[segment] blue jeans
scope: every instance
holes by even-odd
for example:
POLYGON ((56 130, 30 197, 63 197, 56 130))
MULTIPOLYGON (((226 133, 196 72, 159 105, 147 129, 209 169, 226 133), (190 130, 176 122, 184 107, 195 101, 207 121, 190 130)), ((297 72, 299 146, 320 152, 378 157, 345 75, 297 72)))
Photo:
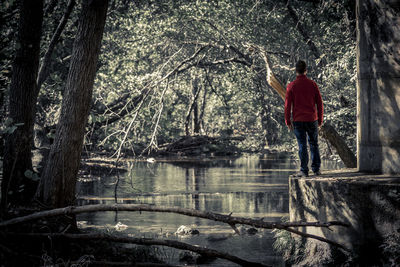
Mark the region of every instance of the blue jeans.
POLYGON ((320 156, 318 142, 318 121, 312 122, 293 122, 294 132, 298 143, 299 149, 299 157, 301 162, 301 166, 300 170, 307 174, 309 170, 308 165, 309 157, 308 159, 307 139, 307 135, 310 148, 312 162, 311 167, 314 173, 320 170, 321 161, 320 156))

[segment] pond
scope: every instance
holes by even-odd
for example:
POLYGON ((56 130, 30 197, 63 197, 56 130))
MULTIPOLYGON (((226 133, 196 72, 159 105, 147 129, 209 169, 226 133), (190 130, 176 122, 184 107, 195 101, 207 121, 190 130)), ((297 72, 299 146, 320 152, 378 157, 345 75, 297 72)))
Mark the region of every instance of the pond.
MULTIPOLYGON (((151 204, 163 206, 189 208, 209 211, 237 216, 256 218, 264 218, 264 221, 281 221, 282 217, 288 216, 289 199, 288 194, 288 177, 297 170, 298 163, 294 157, 284 153, 274 153, 270 154, 242 156, 235 158, 169 159, 157 159, 153 162, 141 161, 126 161, 127 172, 119 174, 119 181, 117 191, 117 202, 127 204, 132 203, 151 204)), ((122 232, 141 237, 152 237, 172 239, 223 251, 251 261, 255 261, 274 266, 284 266, 282 259, 273 249, 273 235, 270 230, 260 230, 255 234, 236 235, 230 226, 226 224, 203 219, 168 213, 130 212, 98 212, 78 215, 78 219, 80 227, 90 227, 114 229, 117 223, 122 223, 128 227, 122 232), (199 231, 200 235, 180 236, 173 234, 182 224, 199 231)), ((78 185, 78 204, 110 204, 115 203, 115 187, 117 176, 108 175, 97 179, 82 180, 78 185)), ((172 264, 177 264, 182 252, 174 249, 165 248, 169 255, 167 261, 172 264)), ((342 167, 338 162, 323 160, 322 165, 322 170, 335 169, 342 167)), ((222 260, 216 260, 206 266, 235 266, 235 264, 222 260)))

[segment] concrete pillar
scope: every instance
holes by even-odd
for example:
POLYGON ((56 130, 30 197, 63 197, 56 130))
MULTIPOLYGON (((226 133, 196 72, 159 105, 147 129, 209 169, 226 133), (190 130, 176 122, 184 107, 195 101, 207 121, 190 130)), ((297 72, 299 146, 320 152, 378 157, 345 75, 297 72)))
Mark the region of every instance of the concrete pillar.
POLYGON ((400 0, 357 0, 357 118, 357 147, 358 167, 359 171, 390 173, 400 173, 400 0))

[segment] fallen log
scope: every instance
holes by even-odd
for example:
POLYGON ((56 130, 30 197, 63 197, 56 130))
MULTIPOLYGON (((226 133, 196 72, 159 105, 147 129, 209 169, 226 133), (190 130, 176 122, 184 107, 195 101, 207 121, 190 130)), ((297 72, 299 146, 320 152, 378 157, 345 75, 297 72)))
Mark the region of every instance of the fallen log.
POLYGON ((231 155, 236 153, 240 153, 240 150, 236 147, 235 143, 242 141, 246 138, 242 136, 222 136, 214 137, 203 135, 195 135, 193 136, 185 136, 178 139, 171 143, 160 145, 157 153, 160 155, 167 154, 179 153, 188 156, 197 155, 202 153, 207 154, 211 154, 212 153, 219 156, 224 155, 231 155))
POLYGON ((320 135, 324 138, 329 141, 329 142, 336 150, 346 167, 351 168, 356 168, 357 166, 357 159, 355 155, 350 149, 347 145, 344 140, 337 132, 334 128, 334 127, 327 123, 325 123, 321 126, 320 131, 320 135))
POLYGON ((95 205, 77 206, 73 206, 38 212, 30 215, 19 217, 5 221, 0 222, 0 228, 34 220, 63 215, 68 215, 92 212, 105 211, 135 211, 160 212, 173 213, 227 223, 229 225, 235 230, 235 224, 241 224, 248 225, 259 228, 270 229, 279 229, 286 230, 301 236, 317 239, 317 240, 331 244, 347 250, 344 246, 333 241, 324 238, 303 233, 289 227, 304 227, 308 226, 317 227, 343 226, 348 227, 349 225, 345 223, 336 221, 326 222, 287 222, 283 223, 271 222, 266 222, 262 219, 254 219, 221 214, 207 211, 201 211, 193 209, 180 208, 176 207, 161 207, 153 205, 139 204, 113 204, 109 205, 99 204, 95 205))

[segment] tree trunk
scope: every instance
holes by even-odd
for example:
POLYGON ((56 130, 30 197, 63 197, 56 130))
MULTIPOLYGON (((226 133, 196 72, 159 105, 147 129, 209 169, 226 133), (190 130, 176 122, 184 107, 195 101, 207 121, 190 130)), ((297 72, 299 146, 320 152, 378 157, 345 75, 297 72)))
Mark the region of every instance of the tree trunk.
POLYGON ((91 101, 93 85, 105 22, 108 0, 99 0, 95 1, 85 0, 82 4, 82 9, 76 38, 73 49, 70 67, 65 89, 62 105, 61 113, 56 133, 56 137, 51 149, 48 162, 44 170, 37 196, 46 204, 52 207, 62 207, 73 204, 75 199, 75 191, 77 175, 80 163, 84 135, 91 101))
POLYGON ((350 149, 345 142, 345 141, 330 124, 325 123, 321 126, 320 131, 320 135, 327 140, 329 140, 330 144, 335 148, 337 152, 340 156, 346 167, 351 168, 356 168, 357 166, 357 159, 355 155, 350 149))
POLYGON ((204 118, 205 110, 207 102, 207 88, 205 84, 204 83, 204 88, 203 99, 200 111, 199 120, 200 133, 203 134, 205 134, 204 118))
POLYGON ((9 204, 25 204, 29 203, 35 192, 37 183, 24 176, 25 171, 32 170, 31 152, 31 148, 33 141, 33 129, 36 106, 37 94, 37 86, 36 82, 39 64, 40 41, 43 17, 43 0, 22 0, 21 4, 16 53, 13 63, 9 100, 9 118, 12 119, 12 124, 23 124, 16 128, 14 132, 5 136, 5 141, 3 171, 1 208, 5 209, 9 204))
MULTIPOLYGON (((185 132, 186 136, 189 136, 190 135, 190 131, 189 127, 191 122, 190 118, 191 118, 192 111, 193 111, 196 105, 197 108, 197 101, 200 91, 198 87, 198 81, 196 77, 192 82, 193 89, 192 90, 192 100, 189 106, 186 117, 184 126, 185 128, 185 132)), ((197 124, 199 124, 198 121, 198 114, 197 117, 197 124)), ((199 128, 198 131, 199 133, 199 128)))
POLYGON ((257 97, 259 101, 261 110, 260 112, 260 116, 261 124, 263 132, 263 136, 264 146, 270 146, 276 143, 276 142, 278 138, 277 134, 278 130, 277 131, 276 125, 273 124, 273 120, 271 114, 271 103, 268 103, 265 98, 265 94, 263 88, 265 88, 265 85, 263 85, 261 75, 258 75, 256 82, 255 80, 257 91, 257 97))
POLYGON ((200 128, 201 128, 199 116, 198 97, 199 94, 196 92, 200 90, 197 83, 196 83, 193 85, 192 92, 195 97, 197 94, 197 96, 193 103, 193 133, 196 134, 200 134, 200 128))

